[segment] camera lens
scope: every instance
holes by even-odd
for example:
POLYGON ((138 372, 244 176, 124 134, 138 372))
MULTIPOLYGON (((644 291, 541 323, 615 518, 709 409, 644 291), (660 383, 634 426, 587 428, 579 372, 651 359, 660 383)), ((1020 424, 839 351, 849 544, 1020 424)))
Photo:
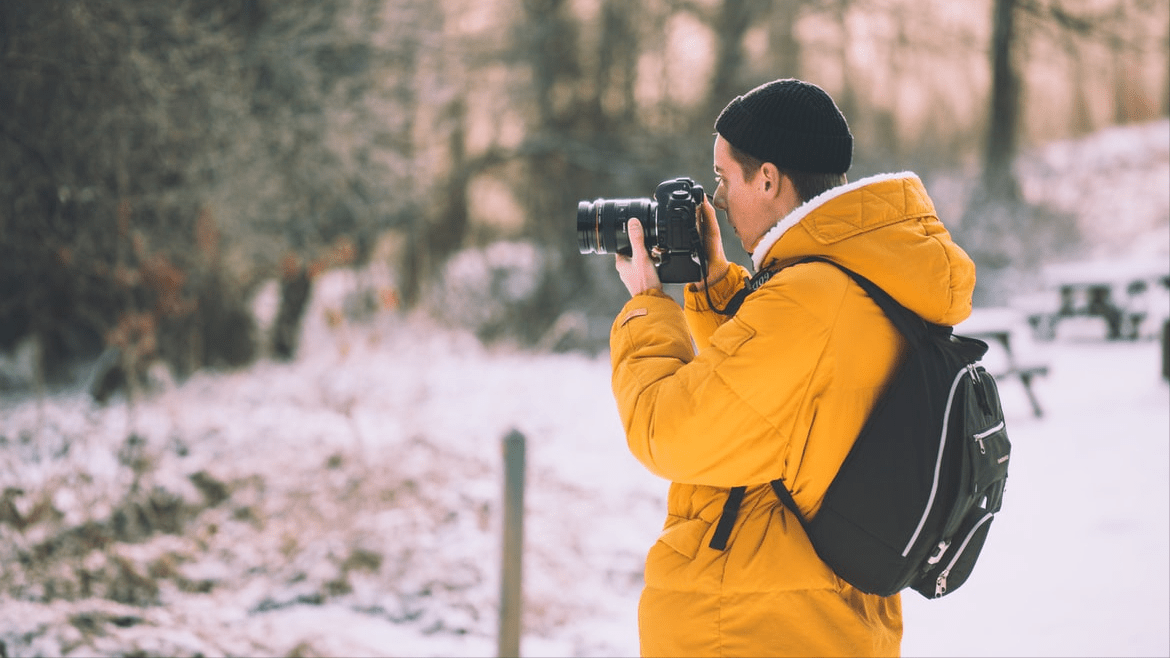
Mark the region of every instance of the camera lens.
POLYGON ((657 204, 649 199, 620 199, 614 200, 598 199, 593 202, 582 201, 578 204, 577 219, 577 230, 579 251, 583 254, 594 253, 602 254, 617 253, 630 256, 631 251, 626 226, 630 218, 638 218, 644 228, 645 242, 651 246, 657 228, 651 220, 654 216, 657 204))
POLYGON ((598 213, 601 203, 601 199, 596 203, 591 203, 587 201, 579 201, 577 213, 577 231, 579 251, 581 254, 598 253, 605 253, 601 243, 600 228, 600 217, 598 213))

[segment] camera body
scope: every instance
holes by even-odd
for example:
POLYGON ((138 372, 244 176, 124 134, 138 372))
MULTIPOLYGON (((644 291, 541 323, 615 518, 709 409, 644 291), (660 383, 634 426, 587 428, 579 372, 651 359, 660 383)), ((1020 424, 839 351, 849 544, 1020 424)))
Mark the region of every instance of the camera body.
POLYGON ((684 283, 702 280, 704 267, 702 241, 696 223, 698 207, 703 203, 704 189, 692 179, 683 177, 664 181, 657 186, 653 199, 646 198, 582 201, 578 203, 577 220, 578 247, 581 254, 597 253, 601 254, 616 253, 628 256, 632 254, 627 227, 629 219, 638 219, 643 226, 645 246, 655 260, 659 279, 664 283, 684 283))

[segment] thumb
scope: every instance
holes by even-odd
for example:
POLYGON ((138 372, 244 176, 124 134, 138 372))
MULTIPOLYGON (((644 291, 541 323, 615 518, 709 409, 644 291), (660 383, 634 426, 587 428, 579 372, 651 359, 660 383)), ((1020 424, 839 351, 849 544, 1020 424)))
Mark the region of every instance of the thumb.
POLYGON ((630 243, 631 256, 627 257, 620 254, 615 255, 615 263, 620 276, 631 295, 637 295, 651 288, 661 290, 662 286, 650 255, 647 251, 643 237, 643 227, 638 220, 632 219, 627 222, 626 230, 630 243))
POLYGON ((639 219, 629 219, 627 225, 627 233, 629 238, 632 256, 635 261, 640 264, 650 260, 645 244, 643 227, 639 219))

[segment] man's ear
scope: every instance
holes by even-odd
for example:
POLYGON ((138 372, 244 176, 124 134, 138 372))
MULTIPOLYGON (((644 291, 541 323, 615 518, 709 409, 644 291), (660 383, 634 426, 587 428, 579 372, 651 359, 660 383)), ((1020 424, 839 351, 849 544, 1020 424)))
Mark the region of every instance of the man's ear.
POLYGON ((766 162, 761 166, 760 173, 760 185, 762 191, 771 196, 777 196, 781 193, 784 176, 774 164, 766 162))

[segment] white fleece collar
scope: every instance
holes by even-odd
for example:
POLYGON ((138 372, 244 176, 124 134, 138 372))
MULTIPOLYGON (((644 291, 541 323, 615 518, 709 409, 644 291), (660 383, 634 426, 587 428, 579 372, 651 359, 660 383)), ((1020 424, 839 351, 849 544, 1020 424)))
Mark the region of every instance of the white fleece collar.
POLYGON ((778 240, 791 228, 796 225, 815 210, 830 200, 871 184, 879 182, 909 178, 919 179, 915 173, 908 171, 895 173, 881 174, 861 179, 845 185, 834 187, 803 203, 782 219, 765 234, 752 252, 752 259, 755 271, 759 271, 765 257, 778 240))

